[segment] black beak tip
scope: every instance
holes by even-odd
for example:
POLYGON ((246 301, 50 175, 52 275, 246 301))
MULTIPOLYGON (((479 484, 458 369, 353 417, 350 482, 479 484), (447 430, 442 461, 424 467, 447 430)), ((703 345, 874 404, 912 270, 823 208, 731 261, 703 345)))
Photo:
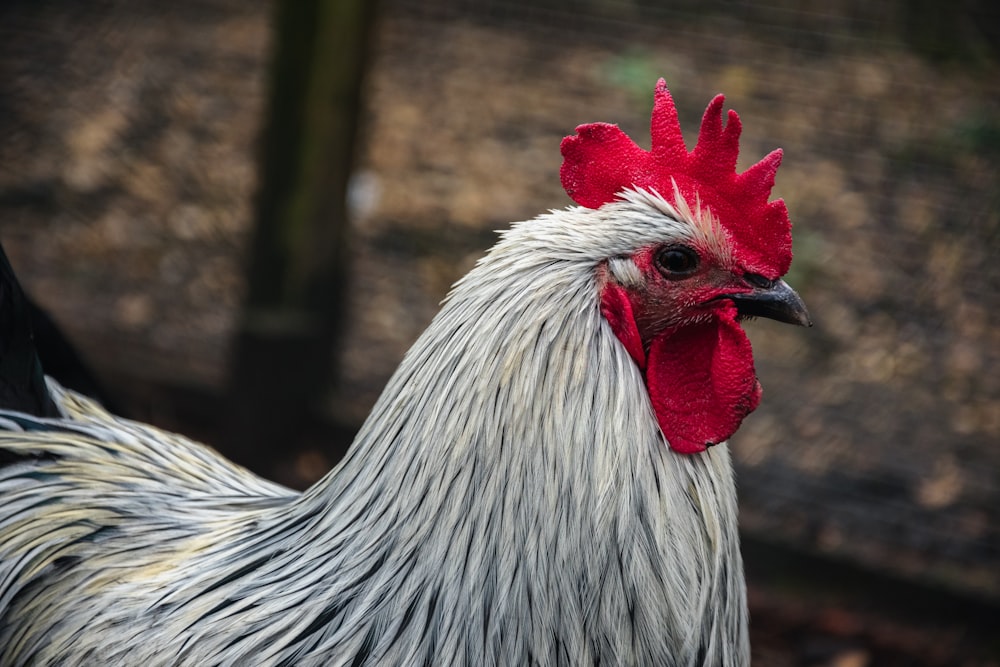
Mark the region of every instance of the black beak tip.
POLYGON ((800 296, 785 281, 778 281, 772 285, 756 289, 751 293, 735 294, 731 296, 740 314, 745 316, 764 317, 790 324, 812 328, 813 324, 806 307, 800 296))

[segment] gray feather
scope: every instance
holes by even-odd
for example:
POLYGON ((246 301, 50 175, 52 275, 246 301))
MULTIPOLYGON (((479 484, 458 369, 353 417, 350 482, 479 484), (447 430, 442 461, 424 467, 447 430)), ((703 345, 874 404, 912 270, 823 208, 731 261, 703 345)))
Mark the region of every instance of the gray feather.
POLYGON ((408 353, 341 464, 301 496, 258 478, 193 441, 111 416, 85 399, 51 384, 61 419, 10 418, 0 423, 0 448, 18 459, 0 470, 0 665, 579 665, 748 665, 745 589, 736 528, 736 497, 726 445, 689 457, 669 450, 659 430, 639 371, 599 313, 595 275, 600 266, 649 243, 692 237, 697 227, 655 194, 639 192, 596 210, 573 208, 514 225, 475 269, 457 284, 432 324, 408 353))

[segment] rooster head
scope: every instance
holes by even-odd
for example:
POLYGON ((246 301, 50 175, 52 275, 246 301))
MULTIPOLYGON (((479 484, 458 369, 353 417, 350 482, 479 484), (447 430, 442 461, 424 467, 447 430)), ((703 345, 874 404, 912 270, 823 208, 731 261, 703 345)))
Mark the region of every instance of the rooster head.
POLYGON ((695 453, 728 439, 760 401, 761 389, 756 377, 750 343, 740 324, 745 317, 760 316, 800 325, 810 325, 804 302, 782 279, 791 263, 791 224, 783 200, 768 201, 782 154, 777 149, 742 173, 735 173, 741 124, 737 113, 729 111, 727 124, 722 124, 723 95, 716 96, 706 109, 695 149, 687 151, 671 96, 662 78, 657 85, 651 123, 652 149, 643 150, 615 125, 598 123, 582 125, 562 142, 562 182, 568 194, 581 206, 597 209, 623 201, 641 201, 676 222, 676 234, 609 259, 599 270, 601 312, 642 373, 659 426, 671 448, 680 453, 695 453))

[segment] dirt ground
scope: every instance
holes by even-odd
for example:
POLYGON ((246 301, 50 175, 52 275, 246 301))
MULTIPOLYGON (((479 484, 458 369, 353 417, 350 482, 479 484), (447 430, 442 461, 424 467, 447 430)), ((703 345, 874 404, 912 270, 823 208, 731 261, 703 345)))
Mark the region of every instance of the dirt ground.
MULTIPOLYGON (((589 20, 552 3, 383 3, 366 93, 366 125, 352 197, 353 229, 349 319, 338 361, 341 381, 330 397, 330 419, 337 424, 358 425, 406 348, 426 326, 448 288, 495 239, 494 229, 570 203, 558 184, 559 140, 581 122, 615 121, 634 137, 646 137, 652 87, 658 75, 667 77, 690 138, 710 97, 721 90, 744 121, 743 167, 778 145, 786 151, 775 194, 786 198, 795 226, 795 262, 790 279, 809 304, 816 326, 807 332, 760 321, 749 328, 766 397, 734 439, 745 533, 753 539, 818 556, 819 579, 845 565, 899 578, 903 586, 846 593, 858 583, 813 588, 773 564, 774 552, 762 551, 759 584, 750 577, 757 665, 998 665, 965 617, 993 613, 1000 602, 1000 385, 1000 81, 995 50, 975 47, 953 59, 928 58, 887 28, 896 17, 888 10, 857 13, 791 11, 779 3, 699 14, 686 5, 655 11, 638 3, 593 3, 589 20), (956 593, 953 610, 899 616, 908 591, 925 587, 932 607, 956 593)), ((209 395, 223 387, 229 341, 240 303, 255 176, 254 147, 265 96, 269 4, 233 0, 73 2, 15 2, 0 9, 0 233, 19 274, 102 376, 118 383, 192 388, 209 395)), ((330 453, 319 447, 299 451, 277 475, 286 483, 305 485, 330 466, 330 453)), ((121 397, 133 413, 182 428, 179 410, 150 392, 121 397)))

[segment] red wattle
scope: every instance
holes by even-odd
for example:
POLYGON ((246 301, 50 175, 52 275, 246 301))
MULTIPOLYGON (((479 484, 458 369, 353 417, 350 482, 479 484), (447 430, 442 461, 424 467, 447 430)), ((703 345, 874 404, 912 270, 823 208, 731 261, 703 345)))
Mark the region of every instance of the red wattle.
POLYGON ((671 448, 680 453, 695 453, 726 440, 738 429, 744 417, 757 408, 762 390, 756 378, 750 342, 736 320, 736 308, 726 308, 710 321, 687 325, 661 334, 652 341, 647 362, 646 384, 659 425, 671 448))
POLYGON ((614 333, 641 370, 645 370, 647 360, 640 333, 637 327, 631 303, 625 290, 620 286, 613 284, 608 284, 601 292, 601 312, 610 325, 614 333))

